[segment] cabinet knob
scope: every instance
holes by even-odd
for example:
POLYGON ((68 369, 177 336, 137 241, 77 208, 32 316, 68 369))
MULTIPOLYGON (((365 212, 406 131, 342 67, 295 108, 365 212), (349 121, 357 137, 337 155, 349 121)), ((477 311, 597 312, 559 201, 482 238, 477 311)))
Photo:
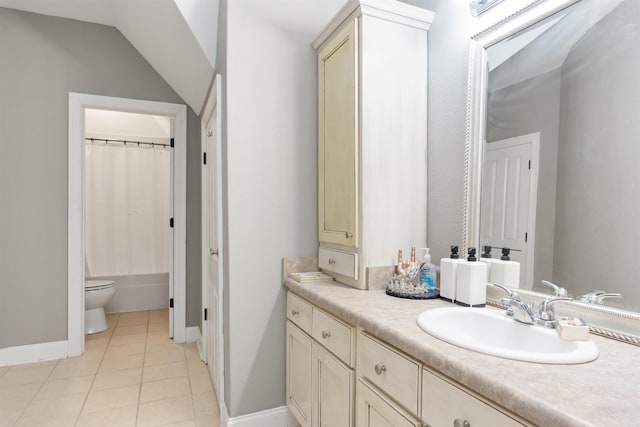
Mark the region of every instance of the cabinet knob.
POLYGON ((293 309, 291 313, 292 313, 293 316, 297 316, 299 313, 299 311, 298 311, 294 309, 293 309))
POLYGON ((348 240, 349 239, 353 237, 353 234, 349 232, 345 232, 345 236, 348 240))
POLYGON ((336 260, 334 259, 329 258, 328 261, 328 265, 332 265, 336 264, 336 260))
POLYGON ((471 427, 471 425, 467 420, 455 419, 453 423, 453 426, 456 427, 471 427))
POLYGON ((381 375, 382 373, 386 372, 386 367, 383 363, 383 365, 376 364, 374 368, 377 375, 381 375))
POLYGON ((326 331, 323 331, 322 334, 322 338, 325 339, 329 338, 331 336, 330 332, 326 331))

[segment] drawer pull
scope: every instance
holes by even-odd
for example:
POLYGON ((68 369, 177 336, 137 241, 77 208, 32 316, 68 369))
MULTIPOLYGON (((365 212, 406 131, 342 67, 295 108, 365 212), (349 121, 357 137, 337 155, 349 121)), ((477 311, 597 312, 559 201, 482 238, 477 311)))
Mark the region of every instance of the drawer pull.
POLYGON ((334 259, 329 258, 328 261, 328 265, 334 265, 336 264, 336 260, 334 259))
POLYGON ((300 314, 299 311, 295 310, 294 308, 291 313, 292 313, 292 316, 296 316, 300 314))
POLYGON ((456 427, 471 427, 470 423, 467 420, 455 419, 453 423, 453 426, 456 427))
POLYGON ((386 368, 387 369, 385 365, 380 365, 376 364, 374 368, 377 375, 381 375, 382 373, 386 372, 386 368))
POLYGON ((331 336, 330 332, 326 331, 323 331, 322 334, 322 338, 325 339, 329 338, 331 336))

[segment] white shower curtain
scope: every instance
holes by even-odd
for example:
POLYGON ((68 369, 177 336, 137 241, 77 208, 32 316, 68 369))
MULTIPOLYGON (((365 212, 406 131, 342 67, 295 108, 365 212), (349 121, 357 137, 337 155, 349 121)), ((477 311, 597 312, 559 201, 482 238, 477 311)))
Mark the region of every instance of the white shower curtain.
POLYGON ((104 276, 160 273, 169 272, 169 231, 168 224, 170 213, 170 153, 168 149, 148 146, 116 143, 88 142, 85 146, 85 256, 91 276, 104 276))

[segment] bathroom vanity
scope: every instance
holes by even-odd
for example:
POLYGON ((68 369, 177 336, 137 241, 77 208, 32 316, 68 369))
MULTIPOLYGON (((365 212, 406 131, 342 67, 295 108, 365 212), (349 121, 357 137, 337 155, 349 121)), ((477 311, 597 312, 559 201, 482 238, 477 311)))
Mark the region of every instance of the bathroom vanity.
POLYGON ((418 327, 415 320, 422 311, 452 305, 441 300, 419 301, 393 298, 380 291, 361 291, 334 282, 300 283, 287 279, 284 285, 289 289, 287 311, 287 406, 301 426, 465 426, 467 420, 469 426, 640 426, 640 368, 637 364, 638 347, 591 335, 601 351, 599 358, 587 364, 559 365, 522 362, 482 354, 452 345, 431 336, 418 327))

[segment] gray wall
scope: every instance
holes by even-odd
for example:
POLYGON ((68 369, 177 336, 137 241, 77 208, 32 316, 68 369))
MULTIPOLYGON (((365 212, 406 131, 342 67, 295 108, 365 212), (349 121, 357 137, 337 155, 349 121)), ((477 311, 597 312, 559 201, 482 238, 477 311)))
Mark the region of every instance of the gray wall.
MULTIPOLYGON (((538 284, 542 279, 552 280, 555 221, 558 137, 560 98, 560 67, 554 70, 508 87, 490 93, 488 98, 487 139, 488 143, 535 132, 540 132, 540 153, 535 235, 534 272, 533 285, 538 284)), ((536 43, 532 42, 516 56, 504 63, 490 74, 490 85, 494 73, 508 72, 513 67, 518 70, 518 58, 526 55, 529 48, 540 48, 536 43)))
MULTIPOLYGON (((116 29, 110 27, 0 8, 0 149, 0 197, 2 201, 0 213, 0 348, 67 339, 67 149, 68 95, 69 91, 149 100, 184 103, 178 96, 116 29)), ((200 253, 199 126, 194 112, 189 108, 187 231, 188 243, 188 324, 198 325, 200 308, 200 253)))
POLYGON ((599 23, 575 45, 563 65, 562 74, 561 113, 557 212, 555 249, 554 280, 564 285, 576 295, 595 289, 604 289, 623 292, 628 307, 640 310, 640 287, 637 283, 640 271, 636 247, 640 237, 638 222, 640 215, 640 183, 637 172, 640 155, 640 122, 637 117, 640 106, 638 79, 640 72, 640 46, 636 29, 640 24, 640 1, 625 1, 599 23))

